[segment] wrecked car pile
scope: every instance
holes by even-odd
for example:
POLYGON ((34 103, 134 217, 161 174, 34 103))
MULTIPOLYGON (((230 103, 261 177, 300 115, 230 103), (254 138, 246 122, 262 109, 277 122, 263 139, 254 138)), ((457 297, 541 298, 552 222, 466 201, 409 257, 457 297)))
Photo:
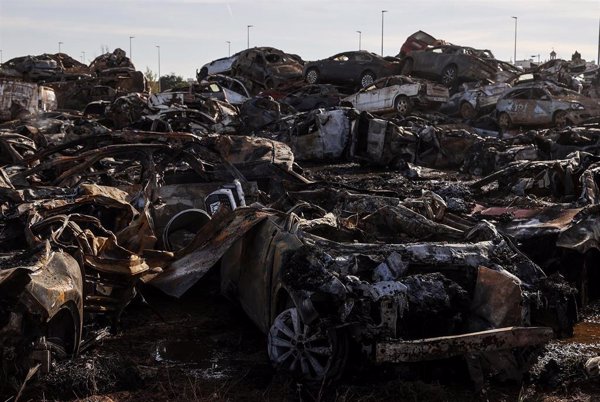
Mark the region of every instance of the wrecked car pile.
MULTIPOLYGON (((152 286, 173 297, 183 297, 212 270, 219 269, 220 292, 237 303, 264 334, 267 353, 273 366, 311 383, 338 379, 347 367, 360 362, 401 364, 455 358, 464 359, 470 377, 480 389, 488 376, 519 381, 535 360, 535 350, 553 339, 571 337, 581 307, 597 297, 597 212, 600 190, 597 112, 583 101, 566 105, 565 117, 531 123, 550 126, 541 130, 520 131, 526 121, 502 119, 505 110, 527 113, 529 105, 513 109, 503 103, 516 91, 530 93, 547 81, 517 82, 514 69, 492 58, 491 53, 434 41, 401 54, 403 59, 377 59, 368 52, 347 52, 304 67, 305 89, 291 89, 287 97, 251 96, 262 90, 294 88, 302 77, 302 59, 271 48, 256 48, 234 55, 228 68, 217 69, 234 77, 210 75, 213 70, 198 72, 199 84, 154 94, 145 93, 131 63, 120 49, 96 59, 88 69, 96 81, 119 76, 114 92, 86 115, 65 111, 10 114, 10 120, 0 125, 0 194, 2 250, 0 273, 0 349, 3 381, 16 387, 28 373, 50 371, 56 362, 89 347, 106 326, 118 333, 120 317, 141 290, 152 286), (462 62, 428 75, 439 83, 398 74, 419 71, 417 54, 438 52, 465 57, 494 66, 484 77, 464 75, 462 62), (372 76, 353 66, 345 79, 365 88, 344 98, 330 85, 325 64, 348 63, 361 55, 384 66, 372 76), (334 100, 298 101, 318 93, 334 100), (466 80, 462 93, 452 86, 466 80)), ((14 107, 1 102, 3 114, 14 107)))

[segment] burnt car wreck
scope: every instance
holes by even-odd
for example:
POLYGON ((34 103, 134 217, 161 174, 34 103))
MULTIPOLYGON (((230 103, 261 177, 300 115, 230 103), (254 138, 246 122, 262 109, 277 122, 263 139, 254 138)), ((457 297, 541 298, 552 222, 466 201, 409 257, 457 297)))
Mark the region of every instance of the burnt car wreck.
MULTIPOLYGON (((562 366, 545 358, 580 337, 579 327, 598 317, 586 315, 600 297, 598 206, 600 199, 600 105, 588 86, 576 93, 554 78, 556 62, 523 73, 484 50, 453 45, 420 31, 410 36, 398 57, 382 57, 365 51, 345 52, 313 63, 271 47, 252 48, 202 66, 194 83, 154 93, 121 48, 100 56, 87 67, 64 54, 19 57, 0 67, 0 395, 19 399, 27 385, 64 377, 65 366, 112 348, 125 353, 143 351, 141 385, 154 381, 183 356, 168 357, 168 344, 187 336, 215 346, 222 358, 248 341, 236 329, 245 319, 255 331, 251 364, 264 365, 270 382, 280 372, 303 393, 345 382, 349 373, 394 369, 395 380, 420 379, 428 364, 453 366, 479 393, 497 381, 518 384, 549 377, 562 366), (227 305, 247 318, 233 317, 234 325, 212 323, 212 311, 227 305), (152 346, 135 344, 141 332, 151 332, 152 346), (209 343, 220 332, 227 332, 228 341, 209 343)), ((577 360, 578 374, 597 375, 597 349, 590 349, 577 360)), ((579 74, 582 68, 560 68, 560 74, 579 74)), ((185 358, 198 360, 184 342, 185 358)), ((172 391, 166 399, 184 399, 172 391)), ((196 366, 192 375, 206 379, 196 366)), ((34 385, 30 399, 40 398, 34 385)))

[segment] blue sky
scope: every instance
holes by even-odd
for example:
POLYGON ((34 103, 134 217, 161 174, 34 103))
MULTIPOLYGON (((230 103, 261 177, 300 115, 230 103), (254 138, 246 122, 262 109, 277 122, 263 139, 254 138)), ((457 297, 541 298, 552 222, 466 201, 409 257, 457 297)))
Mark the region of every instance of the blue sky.
POLYGON ((374 0, 370 1, 344 0, 89 0, 0 0, 0 45, 3 60, 28 54, 53 53, 58 52, 58 41, 63 42, 62 51, 79 60, 84 52, 88 63, 107 46, 110 50, 119 47, 129 53, 129 36, 136 36, 132 41, 133 61, 138 69, 145 70, 147 66, 156 71, 158 67, 156 44, 160 46, 162 74, 173 72, 186 78, 194 76, 196 68, 209 61, 227 55, 230 40, 232 54, 246 47, 247 25, 255 25, 250 31, 250 46, 272 46, 301 56, 306 60, 315 60, 358 47, 358 30, 362 30, 362 48, 379 53, 381 44, 381 10, 385 9, 384 51, 385 55, 396 55, 407 36, 420 29, 454 43, 492 50, 498 59, 512 60, 514 41, 514 16, 518 16, 517 60, 540 54, 544 61, 553 47, 561 58, 568 58, 577 49, 587 61, 597 59, 600 0, 410 0, 374 0))

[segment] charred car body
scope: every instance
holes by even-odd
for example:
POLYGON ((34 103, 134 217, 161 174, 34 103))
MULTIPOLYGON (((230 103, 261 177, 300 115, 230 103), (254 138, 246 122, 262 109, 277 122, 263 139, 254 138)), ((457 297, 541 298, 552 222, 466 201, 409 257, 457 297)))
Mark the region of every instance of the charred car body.
POLYGON ((553 124, 561 127, 573 123, 577 124, 589 119, 600 116, 600 104, 598 100, 589 98, 550 82, 543 81, 520 84, 509 91, 497 102, 496 109, 498 122, 501 127, 506 128, 513 126, 541 126, 553 124))
POLYGON ((73 356, 78 352, 82 333, 83 315, 83 278, 78 262, 66 252, 51 250, 48 243, 43 242, 31 250, 19 252, 3 253, 0 271, 0 353, 2 360, 0 379, 13 375, 24 375, 32 366, 44 373, 48 372, 54 359, 62 359, 73 356))
POLYGON ((297 56, 285 53, 281 50, 269 47, 257 47, 240 52, 237 56, 231 67, 232 75, 242 77, 253 84, 253 89, 248 88, 255 94, 261 89, 270 88, 276 88, 284 84, 289 81, 297 80, 301 80, 302 76, 303 60, 297 56))
MULTIPOLYGON (((300 58, 267 48, 248 49, 235 79, 213 74, 184 90, 152 94, 134 92, 97 102, 85 117, 76 112, 56 112, 0 124, 0 344, 3 373, 18 372, 9 385, 17 390, 28 370, 47 370, 55 359, 71 356, 88 345, 86 337, 98 327, 116 332, 123 310, 147 284, 177 298, 190 290, 209 270, 219 267, 221 292, 238 303, 263 334, 255 351, 265 344, 272 365, 324 386, 352 362, 409 363, 466 357, 466 368, 480 387, 483 383, 483 372, 519 380, 537 346, 572 334, 580 306, 598 295, 600 160, 598 123, 560 129, 522 131, 506 139, 490 116, 464 121, 428 109, 449 98, 447 87, 396 74, 397 61, 360 94, 384 98, 373 108, 356 100, 355 107, 335 106, 301 112, 268 96, 251 97, 237 107, 224 89, 248 95, 273 83, 254 73, 265 65, 294 64, 294 72, 271 93, 281 95, 303 84, 297 74, 300 58), (365 110, 394 110, 402 113, 376 116, 365 110), (410 109, 399 109, 401 98, 410 109)), ((133 83, 132 65, 121 50, 94 61, 94 72, 106 79, 133 83)), ((484 113, 498 93, 475 86, 457 98, 484 113)), ((531 95, 536 85, 553 95, 548 83, 520 83, 515 89, 531 95)), ((348 83, 368 77, 358 67, 347 68, 348 83)), ((589 113, 586 102, 572 99, 569 113, 589 113)), ((97 78, 71 82, 93 88, 100 83, 97 78)), ((165 362, 149 359, 142 347, 145 360, 162 370, 165 362)), ((510 71, 495 69, 499 82, 510 71)), ((170 322, 166 337, 174 336, 170 322)), ((263 364, 267 354, 257 353, 263 364)))
POLYGON ((408 55, 413 51, 423 50, 430 46, 442 45, 446 43, 442 40, 437 39, 427 33, 423 31, 418 31, 408 37, 402 46, 399 53, 397 57, 402 58, 408 55))
POLYGON ((338 106, 340 102, 340 95, 337 89, 333 85, 323 84, 316 84, 314 85, 308 85, 301 88, 286 95, 281 101, 288 104, 297 110, 301 112, 312 110, 318 108, 324 108, 338 106))
POLYGON ((463 83, 460 91, 451 96, 447 103, 443 105, 440 110, 444 113, 451 115, 459 115, 465 119, 471 119, 475 118, 479 115, 494 111, 497 102, 508 89, 512 87, 507 83, 482 84, 480 83, 463 83))
POLYGON ((453 45, 443 45, 429 48, 424 50, 414 51, 403 59, 402 74, 412 74, 438 80, 445 85, 451 86, 461 82, 489 80, 496 82, 508 82, 516 77, 518 72, 516 68, 507 63, 495 59, 492 53, 488 50, 478 50, 473 48, 453 45))
MULTIPOLYGON (((575 304, 566 294, 566 304, 555 310, 537 305, 533 299, 528 301, 527 284, 547 282, 544 274, 530 261, 493 263, 489 260, 504 253, 510 245, 499 238, 487 240, 472 232, 478 241, 464 244, 412 243, 387 245, 344 242, 335 239, 337 230, 326 215, 308 222, 293 215, 261 217, 259 222, 224 255, 221 266, 222 291, 239 302, 248 315, 269 337, 268 352, 274 365, 314 381, 339 375, 348 357, 348 342, 359 348, 373 362, 409 362, 437 359, 473 353, 500 353, 508 359, 516 359, 509 350, 543 343, 553 336, 553 329, 544 326, 554 322, 557 331, 567 330, 575 318, 571 312, 562 330, 559 315, 575 304), (488 304, 484 309, 479 303, 493 299, 491 283, 504 283, 513 304, 498 300, 504 307, 501 313, 488 304), (441 325, 423 325, 424 317, 441 325), (547 322, 546 314, 555 318, 547 322), (527 327, 537 323, 543 327, 527 327)), ((400 210, 384 208, 364 218, 366 223, 379 214, 403 215, 400 210)), ((346 238, 351 232, 337 234, 346 238)))
POLYGON ((53 110, 57 108, 57 103, 55 94, 52 88, 42 86, 32 83, 23 82, 0 79, 0 122, 12 119, 21 118, 30 115, 34 115, 53 110))

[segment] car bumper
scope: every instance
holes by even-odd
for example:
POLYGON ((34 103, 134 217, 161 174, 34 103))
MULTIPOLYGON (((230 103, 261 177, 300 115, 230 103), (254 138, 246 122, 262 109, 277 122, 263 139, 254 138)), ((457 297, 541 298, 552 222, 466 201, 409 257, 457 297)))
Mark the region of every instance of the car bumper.
POLYGON ((375 362, 380 363, 389 363, 412 362, 442 359, 461 355, 465 355, 538 345, 548 342, 554 337, 553 330, 548 327, 507 327, 490 330, 450 336, 412 340, 394 340, 378 342, 375 347, 375 362))

